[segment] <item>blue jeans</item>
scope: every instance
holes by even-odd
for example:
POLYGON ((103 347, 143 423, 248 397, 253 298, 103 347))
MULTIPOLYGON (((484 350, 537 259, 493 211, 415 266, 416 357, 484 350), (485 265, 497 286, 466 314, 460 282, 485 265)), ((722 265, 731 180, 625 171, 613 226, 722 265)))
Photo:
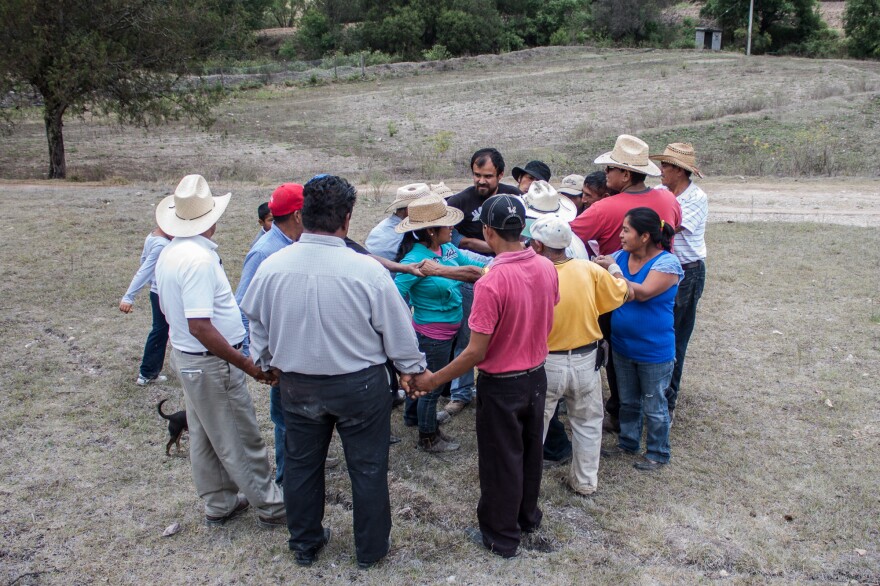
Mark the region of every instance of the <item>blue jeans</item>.
POLYGON ((164 364, 169 330, 169 326, 164 315, 161 310, 158 295, 150 291, 150 298, 152 313, 152 328, 147 338, 139 373, 142 378, 149 379, 156 378, 160 373, 164 364))
POLYGON ((641 443, 643 414, 647 425, 646 458, 657 462, 666 463, 670 458, 669 433, 670 420, 665 392, 671 378, 674 361, 659 363, 637 362, 613 350, 620 402, 619 420, 620 424, 619 446, 625 450, 638 451, 641 443))
MULTIPOLYGON (((456 340, 453 358, 458 356, 469 344, 471 330, 468 325, 468 321, 471 311, 473 300, 473 283, 461 283, 460 288, 462 299, 463 316, 461 324, 456 340)), ((475 382, 473 370, 472 370, 452 381, 450 396, 451 400, 461 402, 466 404, 472 401, 474 393, 474 382, 475 382)))
POLYGON ((668 407, 671 412, 676 406, 685 357, 689 341, 695 325, 697 305, 704 288, 706 272, 705 263, 701 261, 699 266, 686 270, 683 278, 679 285, 674 308, 674 322, 676 346, 676 359, 670 382, 665 394, 668 401, 668 407))
MULTIPOLYGON (((450 362, 455 339, 445 340, 437 340, 417 333, 419 349, 425 353, 428 370, 435 372, 444 367, 450 362)), ((417 403, 416 408, 419 433, 431 434, 436 433, 438 427, 436 407, 443 388, 442 386, 434 389, 429 393, 413 401, 407 397, 408 406, 412 403, 417 403)))
POLYGON ((274 425, 275 454, 276 470, 276 481, 279 485, 283 483, 284 461, 284 451, 286 427, 285 426, 283 410, 281 404, 280 387, 272 386, 270 389, 270 417, 274 425))

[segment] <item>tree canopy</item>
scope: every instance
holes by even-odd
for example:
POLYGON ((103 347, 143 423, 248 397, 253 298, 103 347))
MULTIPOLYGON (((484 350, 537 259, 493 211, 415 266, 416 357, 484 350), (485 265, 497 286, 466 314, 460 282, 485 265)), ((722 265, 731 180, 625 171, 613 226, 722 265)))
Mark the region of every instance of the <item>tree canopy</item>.
MULTIPOLYGON (((813 36, 825 27, 819 13, 817 0, 762 0, 754 2, 753 41, 753 51, 759 53, 778 50, 787 45, 801 42, 813 36)), ((701 12, 703 15, 715 18, 730 36, 743 37, 748 26, 750 0, 707 0, 701 12)))
POLYGON ((92 111, 115 114, 122 123, 144 125, 187 116, 206 124, 210 119, 211 92, 198 86, 182 87, 181 77, 189 72, 194 60, 206 55, 221 41, 229 42, 246 28, 247 13, 243 5, 236 7, 234 2, 198 0, 3 0, 0 4, 0 86, 4 93, 25 86, 32 86, 42 98, 50 161, 48 177, 65 178, 66 168, 63 135, 63 119, 66 113, 92 111))

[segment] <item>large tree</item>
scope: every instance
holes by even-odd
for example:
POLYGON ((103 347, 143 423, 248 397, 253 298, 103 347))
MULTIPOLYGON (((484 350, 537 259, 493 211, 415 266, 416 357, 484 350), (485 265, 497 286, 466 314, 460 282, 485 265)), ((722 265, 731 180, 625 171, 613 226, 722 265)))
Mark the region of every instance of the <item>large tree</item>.
POLYGON ((209 122, 212 92, 191 82, 182 83, 182 77, 188 74, 195 59, 205 55, 221 40, 236 32, 230 24, 239 21, 228 7, 237 3, 221 0, 155 0, 0 0, 0 88, 4 95, 11 89, 31 86, 41 95, 49 152, 49 178, 63 178, 67 175, 63 134, 63 120, 66 113, 92 111, 115 114, 122 123, 141 125, 187 116, 202 122, 209 122))
MULTIPOLYGON (((758 52, 779 50, 787 44, 801 42, 811 37, 824 27, 819 13, 817 0, 755 0, 754 5, 753 23, 755 37, 759 42, 753 44, 753 51, 758 52)), ((701 12, 702 15, 716 19, 730 39, 738 31, 747 30, 750 0, 707 0, 701 12)))

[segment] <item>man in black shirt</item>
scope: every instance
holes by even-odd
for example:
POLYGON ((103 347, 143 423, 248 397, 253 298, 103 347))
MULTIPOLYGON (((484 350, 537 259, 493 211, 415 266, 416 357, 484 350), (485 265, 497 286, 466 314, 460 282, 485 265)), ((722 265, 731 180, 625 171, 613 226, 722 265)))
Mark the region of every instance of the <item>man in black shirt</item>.
MULTIPOLYGON (((480 218, 483 202, 490 197, 497 194, 521 195, 519 188, 500 183, 504 173, 505 164, 501 154, 496 148, 485 148, 477 151, 472 155, 470 165, 473 176, 474 185, 454 195, 447 200, 447 204, 464 212, 464 219, 453 229, 453 242, 456 246, 483 254, 495 255, 483 239, 483 225, 480 218)), ((450 401, 437 415, 438 423, 443 424, 462 411, 473 400, 474 388, 474 376, 472 370, 453 381, 450 393, 450 401)), ((468 345, 470 337, 470 330, 468 324, 473 298, 473 283, 462 283, 460 289, 462 296, 463 317, 455 345, 454 356, 458 356, 468 345)))
POLYGON ((453 243, 460 247, 484 254, 493 254, 483 239, 480 212, 484 201, 495 194, 509 194, 518 195, 522 194, 516 187, 500 183, 504 173, 504 160, 500 152, 493 148, 484 148, 475 152, 471 159, 471 167, 474 185, 449 198, 448 205, 464 212, 464 220, 456 226, 457 234, 453 233, 453 243))

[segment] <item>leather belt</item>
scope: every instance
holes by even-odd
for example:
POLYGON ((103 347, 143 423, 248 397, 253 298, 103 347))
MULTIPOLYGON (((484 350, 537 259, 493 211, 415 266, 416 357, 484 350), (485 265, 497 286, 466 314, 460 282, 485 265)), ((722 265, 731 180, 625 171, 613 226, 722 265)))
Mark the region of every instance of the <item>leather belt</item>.
POLYGON ((700 265, 704 263, 704 261, 700 260, 692 262, 686 263, 681 264, 683 270, 688 270, 699 267, 700 265))
MULTIPOLYGON (((204 357, 209 356, 215 356, 212 352, 208 351, 200 352, 192 352, 180 350, 180 352, 187 355, 204 357)), ((237 344, 232 346, 235 350, 241 349, 243 345, 243 341, 237 344)))
POLYGON ((544 364, 542 363, 537 366, 527 370, 515 371, 500 373, 489 373, 479 369, 479 374, 490 378, 503 379, 518 377, 523 375, 532 373, 544 367, 544 364))
POLYGON ((578 355, 587 354, 597 349, 599 342, 598 340, 589 344, 576 348, 570 350, 550 351, 549 354, 556 355, 578 355))

